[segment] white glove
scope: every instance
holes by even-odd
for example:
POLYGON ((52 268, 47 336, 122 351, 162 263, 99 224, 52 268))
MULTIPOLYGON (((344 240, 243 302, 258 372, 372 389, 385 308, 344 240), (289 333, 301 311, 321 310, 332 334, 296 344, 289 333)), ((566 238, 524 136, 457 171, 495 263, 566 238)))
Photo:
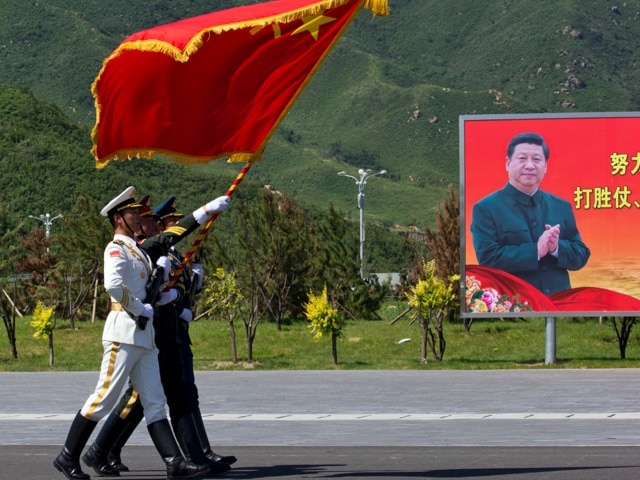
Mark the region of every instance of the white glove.
POLYGON ((143 304, 143 311, 140 315, 140 316, 145 317, 149 319, 152 319, 154 315, 154 310, 152 305, 150 304, 143 304))
POLYGON ((156 262, 157 267, 159 267, 163 268, 163 272, 164 276, 163 279, 163 283, 165 283, 169 281, 171 267, 171 263, 170 259, 166 256, 160 256, 156 262))
POLYGON ((193 315, 190 309, 185 308, 180 315, 179 318, 189 323, 192 321, 193 317, 193 315))
POLYGON ((230 201, 230 196, 223 195, 207 203, 205 207, 206 210, 209 215, 226 210, 229 205, 230 201))
POLYGON ((207 203, 205 206, 201 207, 193 212, 193 216, 199 224, 203 224, 209 217, 215 213, 224 211, 229 206, 230 200, 229 196, 224 195, 217 198, 207 203))
POLYGON ((193 263, 191 269, 194 276, 197 275, 197 279, 196 290, 198 291, 202 289, 204 274, 204 270, 201 264, 199 263, 193 263))
POLYGON ((161 297, 156 304, 156 305, 160 306, 165 305, 174 301, 178 298, 178 292, 176 289, 172 288, 168 291, 164 292, 162 292, 161 297))

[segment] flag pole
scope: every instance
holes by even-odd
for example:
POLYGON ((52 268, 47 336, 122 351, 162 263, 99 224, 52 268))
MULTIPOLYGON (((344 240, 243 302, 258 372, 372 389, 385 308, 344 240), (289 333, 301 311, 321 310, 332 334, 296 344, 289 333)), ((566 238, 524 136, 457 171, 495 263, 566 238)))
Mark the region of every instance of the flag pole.
MULTIPOLYGON (((189 250, 185 255, 179 266, 174 273, 165 289, 167 290, 173 286, 179 278, 182 272, 191 259, 197 252, 202 242, 213 225, 213 224, 221 212, 216 212, 210 217, 202 228, 196 239, 193 243, 189 250)), ((249 160, 243 167, 227 191, 225 195, 231 197, 242 180, 253 164, 253 160, 249 160)))

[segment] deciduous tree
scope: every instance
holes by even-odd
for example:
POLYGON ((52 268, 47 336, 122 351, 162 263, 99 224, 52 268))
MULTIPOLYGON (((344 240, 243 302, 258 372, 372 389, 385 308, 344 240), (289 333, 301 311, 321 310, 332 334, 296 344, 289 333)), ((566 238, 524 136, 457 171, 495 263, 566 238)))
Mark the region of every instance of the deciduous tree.
MULTIPOLYGON (((429 258, 435 260, 436 269, 435 273, 441 280, 446 282, 453 275, 458 275, 460 271, 460 260, 461 256, 460 245, 460 202, 454 186, 450 184, 447 195, 440 203, 436 209, 436 229, 425 227, 425 241, 428 251, 429 258)), ((445 314, 451 321, 459 310, 460 286, 457 282, 453 287, 453 292, 457 300, 445 314)), ((471 319, 465 319, 465 328, 469 331, 471 324, 471 319)), ((416 265, 419 272, 423 263, 419 261, 416 265)))
POLYGON ((234 321, 237 316, 242 316, 244 301, 244 297, 238 285, 236 275, 232 272, 227 272, 219 266, 209 278, 201 294, 205 305, 209 309, 205 312, 208 317, 215 316, 220 316, 226 320, 230 334, 232 359, 233 363, 237 364, 238 360, 235 328, 234 321))
POLYGON ((423 269, 424 275, 410 290, 407 294, 409 306, 414 309, 414 317, 419 323, 422 341, 421 346, 421 363, 427 364, 427 347, 430 347, 437 361, 442 361, 446 345, 443 327, 443 321, 445 314, 457 300, 453 291, 453 284, 459 278, 455 276, 445 283, 436 274, 436 262, 432 260, 425 264, 423 269), (436 333, 433 332, 432 325, 436 333))
POLYGON ((104 309, 106 314, 107 299, 106 295, 99 287, 102 278, 104 249, 112 236, 112 231, 104 217, 100 216, 98 204, 91 198, 85 195, 79 195, 71 213, 64 216, 65 231, 56 238, 62 252, 61 259, 57 267, 58 273, 64 286, 64 314, 70 319, 71 329, 75 328, 75 320, 77 315, 88 302, 89 297, 92 303, 92 321, 97 311, 99 298, 103 299, 104 309))
POLYGON ((4 203, 0 203, 0 243, 4 246, 0 251, 0 290, 0 314, 2 317, 11 350, 12 358, 17 359, 18 357, 16 334, 16 324, 18 293, 18 279, 16 275, 15 266, 19 241, 19 227, 13 224, 9 212, 4 203), (10 295, 14 295, 12 299, 10 295))
POLYGON ((626 350, 631 331, 634 325, 638 319, 638 317, 621 317, 619 326, 616 317, 611 317, 612 324, 615 331, 618 342, 621 359, 626 359, 626 350))

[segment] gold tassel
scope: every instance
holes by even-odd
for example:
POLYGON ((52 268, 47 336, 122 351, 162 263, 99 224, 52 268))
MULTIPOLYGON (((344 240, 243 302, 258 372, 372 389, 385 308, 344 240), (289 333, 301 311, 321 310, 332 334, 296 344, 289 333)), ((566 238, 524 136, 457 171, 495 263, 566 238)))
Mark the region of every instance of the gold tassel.
POLYGON ((388 0, 365 0, 364 6, 369 10, 375 15, 382 16, 386 16, 390 14, 390 10, 388 0))

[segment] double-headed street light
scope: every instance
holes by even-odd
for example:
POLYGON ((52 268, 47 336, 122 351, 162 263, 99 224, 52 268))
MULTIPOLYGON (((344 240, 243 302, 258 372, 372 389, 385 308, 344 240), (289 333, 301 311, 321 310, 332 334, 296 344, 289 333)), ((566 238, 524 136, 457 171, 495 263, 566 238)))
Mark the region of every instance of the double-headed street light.
POLYGON ((50 229, 52 224, 54 220, 61 218, 62 218, 62 215, 60 214, 54 217, 51 217, 49 213, 45 213, 47 214, 41 214, 37 217, 29 214, 29 218, 39 220, 43 222, 45 226, 45 230, 46 238, 49 238, 50 234, 50 229))
POLYGON ((365 234, 363 218, 364 204, 364 189, 367 179, 377 175, 382 175, 387 173, 386 169, 378 172, 374 172, 370 169, 359 169, 358 173, 360 178, 348 174, 344 171, 338 173, 339 176, 347 177, 353 179, 358 186, 358 195, 357 199, 360 221, 360 248, 359 252, 360 266, 360 275, 363 280, 364 278, 364 250, 365 234))

